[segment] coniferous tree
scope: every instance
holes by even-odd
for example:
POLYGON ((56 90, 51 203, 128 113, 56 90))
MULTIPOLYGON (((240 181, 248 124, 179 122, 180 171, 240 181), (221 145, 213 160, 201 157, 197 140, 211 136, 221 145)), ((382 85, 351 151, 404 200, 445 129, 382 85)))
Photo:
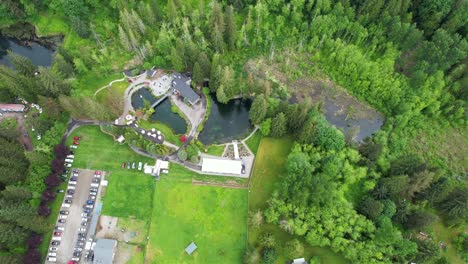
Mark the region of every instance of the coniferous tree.
POLYGON ((233 7, 231 5, 227 7, 226 12, 226 29, 225 33, 226 37, 226 43, 230 50, 233 50, 235 47, 237 35, 234 13, 233 7))
POLYGON ((256 97, 255 98, 252 104, 251 108, 249 112, 249 117, 253 124, 260 124, 264 119, 266 115, 268 106, 267 102, 264 95, 262 94, 261 94, 256 97))
POLYGON ((193 70, 192 79, 196 86, 202 85, 203 83, 203 72, 199 63, 197 62, 196 62, 193 68, 193 70))
POLYGON ((272 120, 271 131, 271 136, 276 137, 281 137, 286 133, 287 129, 287 122, 284 113, 280 112, 282 113, 277 114, 272 120))

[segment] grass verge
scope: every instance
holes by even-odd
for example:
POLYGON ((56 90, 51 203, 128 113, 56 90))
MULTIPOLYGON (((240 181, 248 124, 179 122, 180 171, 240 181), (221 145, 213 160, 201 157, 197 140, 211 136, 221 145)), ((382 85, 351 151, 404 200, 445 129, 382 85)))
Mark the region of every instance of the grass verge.
POLYGON ((256 155, 262 138, 263 138, 263 136, 259 130, 257 130, 254 135, 253 135, 245 142, 252 152, 256 155))

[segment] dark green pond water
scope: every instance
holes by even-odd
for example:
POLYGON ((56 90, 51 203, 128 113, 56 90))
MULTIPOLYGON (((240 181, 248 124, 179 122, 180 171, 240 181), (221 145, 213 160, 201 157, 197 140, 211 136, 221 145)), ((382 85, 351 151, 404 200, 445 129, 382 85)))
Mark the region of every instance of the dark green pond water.
POLYGON ((207 100, 211 100, 212 105, 211 109, 211 113, 203 129, 198 138, 203 144, 207 145, 215 143, 224 143, 229 142, 234 139, 240 139, 248 134, 252 127, 248 114, 253 100, 239 99, 235 99, 231 100, 226 104, 219 103, 216 99, 216 97, 213 93, 207 100))
POLYGON ((43 66, 49 66, 52 64, 53 56, 53 51, 41 45, 36 43, 32 43, 30 47, 21 45, 17 42, 13 40, 1 37, 0 38, 0 64, 10 67, 12 67, 11 63, 8 58, 7 51, 8 49, 18 54, 30 59, 34 65, 43 66))
MULTIPOLYGON (((187 125, 184 119, 177 114, 171 111, 171 103, 169 99, 166 99, 157 106, 155 108, 155 113, 150 117, 150 121, 157 121, 162 123, 168 126, 173 129, 176 134, 185 134, 187 129, 187 125)), ((155 103, 156 99, 150 92, 148 89, 140 89, 132 95, 132 106, 136 109, 143 108, 145 105, 145 100, 150 104, 155 103)))

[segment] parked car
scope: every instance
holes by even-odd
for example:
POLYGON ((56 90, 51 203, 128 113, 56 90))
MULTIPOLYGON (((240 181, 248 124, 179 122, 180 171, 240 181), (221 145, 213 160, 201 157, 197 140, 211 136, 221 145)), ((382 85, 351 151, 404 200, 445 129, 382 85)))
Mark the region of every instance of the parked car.
POLYGON ((70 148, 75 149, 79 148, 75 145, 70 145, 70 148))
POLYGON ((126 166, 126 163, 122 163, 121 167, 123 170, 126 166))
POLYGON ((78 173, 80 171, 77 169, 73 169, 74 174, 75 173, 78 173))
POLYGON ((72 202, 72 200, 70 199, 66 199, 64 202, 68 204, 71 204, 72 202))
POLYGON ((92 200, 88 200, 85 202, 89 205, 95 204, 94 203, 94 201, 92 200))
POLYGON ((62 189, 59 189, 55 192, 59 193, 63 193, 66 192, 62 189))
POLYGON ((241 173, 244 174, 245 174, 245 166, 243 163, 242 166, 241 173))
POLYGON ((56 247, 51 247, 50 246, 49 251, 56 251, 59 249, 56 247))
POLYGON ((76 136, 75 137, 74 135, 73 140, 78 141, 76 140, 80 140, 80 137, 76 136))
POLYGON ((84 227, 87 226, 87 222, 82 222, 81 225, 82 226, 84 227))
POLYGON ((66 223, 66 220, 64 219, 60 219, 59 218, 58 223, 66 223))
POLYGON ((127 162, 127 167, 126 165, 127 169, 131 169, 131 163, 129 162, 127 162))
POLYGON ((72 189, 68 189, 67 192, 67 194, 73 195, 75 191, 72 189))
POLYGON ((67 208, 68 208, 72 205, 65 203, 64 204, 63 202, 62 207, 67 208))
POLYGON ((79 142, 78 141, 74 141, 73 144, 74 145, 79 145, 79 142))
POLYGON ((72 164, 69 163, 67 164, 64 165, 69 168, 72 167, 72 164))
POLYGON ((94 200, 92 201, 96 200, 96 196, 91 195, 87 198, 92 200, 94 200))
POLYGON ((62 226, 57 226, 56 225, 55 230, 63 231, 66 229, 62 226))
POLYGON ((67 215, 70 213, 68 211, 64 210, 63 210, 59 212, 61 215, 67 215))
POLYGON ((86 234, 81 232, 79 234, 78 232, 78 237, 86 237, 86 234))
POLYGON ((99 183, 100 181, 100 179, 99 178, 95 178, 91 181, 94 183, 99 183))
POLYGON ((60 245, 60 241, 53 241, 52 240, 51 245, 57 246, 55 245, 60 245))
POLYGON ((66 158, 70 158, 73 159, 74 157, 74 155, 70 155, 72 154, 68 155, 67 154, 66 158))
POLYGON ((55 236, 61 236, 62 234, 62 232, 58 231, 57 231, 52 234, 55 236))
POLYGON ((75 181, 71 181, 70 183, 69 181, 69 186, 76 186, 77 182, 75 181))
POLYGON ((56 257, 57 255, 58 254, 54 252, 51 252, 47 254, 49 255, 47 256, 52 257, 56 257))
POLYGON ((91 191, 88 193, 91 195, 97 195, 97 192, 91 191))
POLYGON ((86 217, 82 217, 81 221, 82 219, 82 222, 86 222, 90 220, 86 217))
POLYGON ((78 237, 77 241, 84 241, 87 239, 84 237, 78 237))
POLYGON ((142 162, 139 162, 138 165, 138 170, 141 171, 142 169, 142 162))
POLYGON ((70 178, 70 181, 76 182, 77 181, 77 177, 75 176, 74 176, 70 178))
POLYGON ((86 209, 87 208, 93 209, 94 207, 94 205, 85 205, 86 209))
POLYGON ((79 261, 81 259, 79 257, 76 257, 72 258, 72 261, 75 261, 75 263, 79 261))
POLYGON ((101 175, 103 173, 100 171, 95 171, 95 175, 101 175))
POLYGON ((77 173, 73 173, 72 177, 73 176, 78 177, 80 175, 77 173))
MULTIPOLYGON (((99 187, 99 183, 93 183, 92 182, 91 187, 99 187)), ((95 193, 97 192, 93 192, 95 193)), ((97 194, 93 194, 95 195, 97 194)), ((90 193, 91 195, 91 192, 90 193)))
POLYGON ((56 262, 57 260, 57 258, 55 257, 49 257, 48 256, 47 261, 52 262, 56 262))
POLYGON ((134 161, 132 164, 132 169, 135 169, 136 163, 134 161))
POLYGON ((68 215, 59 215, 59 219, 67 219, 68 215))
POLYGON ((68 199, 72 199, 73 197, 73 195, 69 194, 67 194, 66 197, 68 199))
POLYGON ((87 230, 87 229, 83 227, 78 229, 80 230, 78 231, 82 232, 86 232, 87 230))
POLYGON ((81 251, 83 251, 83 248, 79 247, 75 247, 74 250, 76 254, 78 251, 79 255, 81 255, 81 251))
POLYGON ((73 186, 69 186, 68 189, 76 190, 74 189, 77 188, 73 186))
POLYGON ((89 191, 97 192, 98 190, 98 188, 94 187, 93 187, 89 189, 91 190, 89 191))
POLYGON ((90 215, 87 213, 83 213, 82 212, 81 217, 87 217, 90 215))

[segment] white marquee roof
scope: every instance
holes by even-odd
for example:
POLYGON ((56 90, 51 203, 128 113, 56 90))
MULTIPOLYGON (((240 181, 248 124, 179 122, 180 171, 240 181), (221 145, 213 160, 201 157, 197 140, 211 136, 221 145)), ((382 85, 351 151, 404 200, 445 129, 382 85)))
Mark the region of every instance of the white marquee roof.
POLYGON ((242 166, 242 161, 240 160, 222 159, 213 158, 209 158, 203 157, 202 162, 202 172, 219 173, 236 174, 240 175, 241 174, 242 166))

